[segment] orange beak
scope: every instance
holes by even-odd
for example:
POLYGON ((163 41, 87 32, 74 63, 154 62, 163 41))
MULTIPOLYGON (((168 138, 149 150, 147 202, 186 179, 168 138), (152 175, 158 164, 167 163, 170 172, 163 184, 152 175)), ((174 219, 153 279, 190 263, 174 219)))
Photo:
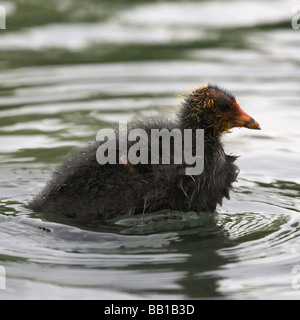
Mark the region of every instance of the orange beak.
POLYGON ((232 118, 234 122, 234 127, 245 127, 251 129, 261 130, 259 123, 251 117, 245 112, 241 109, 239 105, 236 102, 236 111, 232 118))

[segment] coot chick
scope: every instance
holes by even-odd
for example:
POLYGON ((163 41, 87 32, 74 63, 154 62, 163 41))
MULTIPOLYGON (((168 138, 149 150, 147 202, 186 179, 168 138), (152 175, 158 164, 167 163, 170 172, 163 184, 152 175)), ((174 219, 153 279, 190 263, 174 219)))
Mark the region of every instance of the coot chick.
MULTIPOLYGON (((260 129, 259 124, 241 109, 234 96, 228 92, 214 85, 209 84, 195 90, 185 98, 178 113, 178 121, 154 121, 140 122, 131 126, 131 130, 135 128, 143 129, 149 134, 152 129, 193 129, 204 129, 204 171, 198 175, 185 175, 186 163, 178 164, 131 164, 124 155, 120 153, 118 142, 116 146, 116 158, 123 160, 114 164, 108 164, 100 165, 95 157, 101 142, 96 142, 63 165, 54 173, 53 177, 42 192, 29 204, 30 208, 37 212, 52 213, 69 217, 82 221, 93 221, 158 211, 164 209, 184 211, 190 210, 198 212, 204 211, 213 212, 225 196, 228 200, 232 184, 236 180, 239 170, 234 163, 237 157, 225 154, 220 138, 222 134, 227 132, 234 127, 245 127, 251 129, 260 129)), ((129 148, 133 142, 128 142, 129 148)), ((117 142, 120 140, 117 134, 117 142)), ((149 141, 149 151, 151 146, 149 141)))

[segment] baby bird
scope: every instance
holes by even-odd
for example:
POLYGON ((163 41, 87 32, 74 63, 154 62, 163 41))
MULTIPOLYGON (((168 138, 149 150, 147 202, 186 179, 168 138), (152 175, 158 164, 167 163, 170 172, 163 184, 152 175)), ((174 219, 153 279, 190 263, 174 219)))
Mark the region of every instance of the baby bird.
MULTIPOLYGON (((235 127, 245 127, 251 129, 260 129, 259 124, 241 109, 233 95, 215 85, 208 84, 195 90, 185 98, 178 113, 178 119, 174 121, 149 121, 132 124, 128 131, 138 128, 143 129, 150 136, 151 130, 156 129, 160 130, 165 129, 169 130, 178 129, 182 132, 186 129, 192 129, 192 149, 195 150, 196 139, 195 130, 204 128, 204 168, 201 174, 195 175, 186 174, 187 163, 183 161, 179 165, 173 161, 169 164, 160 163, 156 164, 132 164, 120 150, 120 138, 117 134, 115 150, 116 164, 107 164, 100 165, 96 156, 98 148, 104 143, 98 141, 60 167, 41 193, 34 198, 29 204, 29 208, 37 212, 51 213, 66 216, 79 221, 98 221, 117 217, 130 216, 137 214, 154 212, 164 209, 183 211, 214 212, 218 204, 221 205, 224 197, 229 198, 229 193, 240 169, 234 163, 237 157, 225 154, 221 141, 222 134, 235 127)), ((133 141, 127 141, 128 150, 132 145, 133 141)), ((171 141, 170 151, 174 149, 174 141, 171 141)), ((148 150, 151 154, 151 143, 149 139, 148 150)), ((174 159, 174 154, 170 153, 171 159, 174 159)), ((161 144, 158 150, 162 151, 161 144)))

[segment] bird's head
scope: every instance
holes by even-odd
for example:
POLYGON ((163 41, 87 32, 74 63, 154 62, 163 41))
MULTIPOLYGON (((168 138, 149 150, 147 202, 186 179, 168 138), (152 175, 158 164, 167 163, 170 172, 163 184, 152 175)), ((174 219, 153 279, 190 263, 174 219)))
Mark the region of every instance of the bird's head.
POLYGON ((235 127, 245 127, 251 129, 256 129, 260 130, 260 126, 255 120, 242 110, 233 95, 215 85, 208 84, 195 90, 186 97, 179 112, 179 117, 184 128, 198 129, 203 129, 214 134, 218 134, 226 132, 235 127))

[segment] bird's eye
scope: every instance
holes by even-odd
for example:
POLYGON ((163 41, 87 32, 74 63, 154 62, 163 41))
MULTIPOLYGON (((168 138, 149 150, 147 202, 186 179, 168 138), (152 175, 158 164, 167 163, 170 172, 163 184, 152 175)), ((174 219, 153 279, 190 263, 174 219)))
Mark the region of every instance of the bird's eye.
POLYGON ((223 103, 219 105, 219 109, 221 112, 225 112, 229 111, 229 107, 228 104, 224 103, 223 103))

